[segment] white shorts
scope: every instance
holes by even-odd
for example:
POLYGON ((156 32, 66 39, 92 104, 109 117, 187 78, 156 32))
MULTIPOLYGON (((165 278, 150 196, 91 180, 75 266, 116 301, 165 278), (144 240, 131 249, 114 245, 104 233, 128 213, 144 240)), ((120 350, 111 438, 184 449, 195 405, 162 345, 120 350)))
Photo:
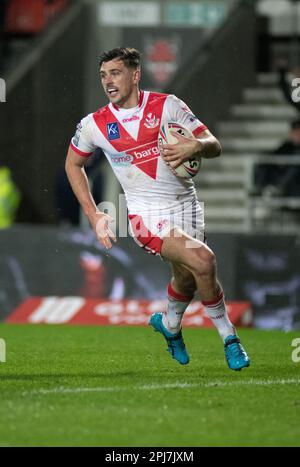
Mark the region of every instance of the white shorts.
POLYGON ((175 228, 184 232, 188 235, 203 242, 205 237, 204 230, 204 214, 202 206, 196 198, 187 202, 181 203, 175 208, 171 210, 161 209, 158 208, 157 211, 148 211, 137 214, 129 214, 129 221, 130 232, 137 244, 148 252, 154 255, 160 255, 163 239, 169 235, 170 231, 175 228))

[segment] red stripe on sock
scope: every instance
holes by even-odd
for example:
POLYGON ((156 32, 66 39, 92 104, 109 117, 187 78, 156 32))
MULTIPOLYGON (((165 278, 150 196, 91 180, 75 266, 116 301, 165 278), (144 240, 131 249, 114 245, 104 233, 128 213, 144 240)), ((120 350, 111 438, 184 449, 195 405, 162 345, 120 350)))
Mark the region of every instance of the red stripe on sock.
POLYGON ((202 299, 202 304, 205 306, 212 307, 216 306, 223 298, 224 297, 223 292, 221 292, 216 299, 209 301, 203 301, 202 299))
POLYGON ((187 296, 176 292, 173 288, 170 282, 168 285, 168 295, 173 299, 184 302, 188 302, 192 300, 193 296, 187 296))

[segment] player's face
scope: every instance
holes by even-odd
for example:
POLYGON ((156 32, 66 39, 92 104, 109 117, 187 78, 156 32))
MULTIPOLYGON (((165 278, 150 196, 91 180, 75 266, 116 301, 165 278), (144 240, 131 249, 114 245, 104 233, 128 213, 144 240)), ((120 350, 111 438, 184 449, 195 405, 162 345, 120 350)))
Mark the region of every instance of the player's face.
POLYGON ((138 103, 138 84, 140 77, 140 70, 136 70, 131 68, 126 67, 123 61, 118 59, 115 59, 108 62, 102 63, 100 70, 101 83, 110 102, 121 107, 128 108, 136 106, 138 103))

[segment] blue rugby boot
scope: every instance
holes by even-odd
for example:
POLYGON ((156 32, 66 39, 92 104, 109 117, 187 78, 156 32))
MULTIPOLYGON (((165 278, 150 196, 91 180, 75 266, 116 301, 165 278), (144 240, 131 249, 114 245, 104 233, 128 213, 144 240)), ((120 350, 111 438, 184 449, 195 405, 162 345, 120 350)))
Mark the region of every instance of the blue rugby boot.
POLYGON ((149 324, 153 327, 155 331, 160 332, 164 337, 167 343, 168 347, 168 351, 174 359, 178 361, 180 364, 184 365, 189 363, 189 356, 186 350, 182 335, 181 329, 177 334, 173 334, 168 331, 165 327, 162 322, 162 313, 153 313, 150 319, 149 324))
POLYGON ((250 360, 237 335, 230 335, 225 339, 224 344, 225 355, 229 368, 233 370, 239 371, 243 368, 250 366, 250 360))

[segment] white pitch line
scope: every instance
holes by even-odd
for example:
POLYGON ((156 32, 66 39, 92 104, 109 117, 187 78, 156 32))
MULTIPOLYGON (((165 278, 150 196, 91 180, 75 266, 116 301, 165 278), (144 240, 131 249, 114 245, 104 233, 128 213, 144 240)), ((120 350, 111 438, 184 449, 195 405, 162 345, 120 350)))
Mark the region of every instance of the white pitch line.
POLYGON ((107 392, 115 392, 130 391, 134 390, 139 391, 147 391, 165 389, 179 389, 202 388, 215 388, 237 386, 252 386, 285 385, 296 385, 300 384, 300 379, 287 379, 267 380, 263 380, 247 379, 249 380, 233 381, 214 381, 207 383, 188 383, 180 382, 161 384, 153 384, 128 387, 77 387, 71 388, 62 386, 49 389, 41 389, 22 392, 22 395, 37 395, 60 394, 67 394, 107 392))

